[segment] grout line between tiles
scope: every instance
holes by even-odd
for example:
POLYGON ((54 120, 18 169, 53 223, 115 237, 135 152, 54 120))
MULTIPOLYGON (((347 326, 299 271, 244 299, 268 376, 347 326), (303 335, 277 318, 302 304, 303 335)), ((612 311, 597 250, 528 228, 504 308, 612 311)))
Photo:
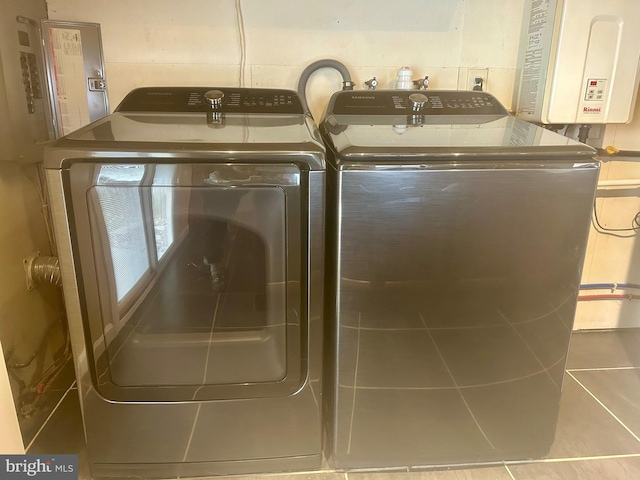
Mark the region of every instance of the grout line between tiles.
MULTIPOLYGON (((504 461, 499 464, 486 464, 482 463, 476 464, 446 465, 434 465, 434 467, 447 468, 452 468, 456 471, 464 472, 473 469, 491 466, 497 467, 501 465, 505 467, 510 477, 514 480, 517 479, 509 467, 517 466, 532 465, 544 463, 564 463, 599 460, 609 460, 631 458, 640 458, 640 453, 632 453, 630 454, 619 454, 596 456, 574 457, 548 458, 524 460, 518 460, 504 461)), ((349 480, 348 473, 368 473, 379 474, 405 472, 394 467, 390 469, 370 469, 354 470, 350 472, 344 472, 345 480, 349 480)), ((309 473, 341 473, 336 471, 328 470, 326 471, 315 471, 309 473)), ((419 470, 422 471, 441 471, 435 468, 432 470, 419 470)))
MULTIPOLYGON (((215 309, 213 315, 208 345, 206 359, 205 359, 203 380, 202 381, 202 386, 205 386, 207 383, 207 377, 211 348, 213 341, 214 329, 215 325, 221 298, 222 294, 218 294, 216 301, 215 309)), ((191 400, 195 400, 195 393, 193 399, 191 400)), ((225 298, 226 301, 226 295, 225 298)))
MULTIPOLYGON (((566 330, 570 333, 572 332, 572 325, 573 324, 569 325, 565 322, 566 317, 560 315, 559 311, 562 306, 569 300, 569 296, 559 307, 554 309, 553 312, 555 316, 559 319, 560 323, 564 326, 566 330)), ((553 309, 553 303, 549 300, 547 302, 553 309)), ((571 324, 573 320, 571 316, 571 324)))
POLYGON ((615 459, 636 458, 640 458, 640 453, 632 453, 630 454, 618 454, 597 456, 577 457, 547 458, 534 460, 512 461, 505 461, 505 466, 528 465, 542 463, 563 463, 585 461, 615 459))
POLYGON ((509 468, 508 465, 505 464, 504 466, 507 472, 511 478, 512 480, 516 480, 515 477, 509 468))
POLYGON ((623 367, 601 367, 595 368, 597 367, 591 368, 568 368, 567 371, 570 372, 577 372, 600 371, 605 371, 628 370, 640 370, 640 367, 632 366, 625 366, 623 367))
POLYGON ((570 372, 567 373, 572 378, 591 396, 623 427, 640 443, 640 438, 628 427, 601 401, 585 386, 570 372))
POLYGON ((473 412, 466 399, 445 359, 430 331, 422 314, 419 312, 419 316, 436 351, 440 359, 451 379, 458 394, 465 406, 476 426, 491 448, 495 451, 495 446, 491 441, 473 412))
POLYGON ((182 462, 186 462, 186 461, 188 454, 193 438, 197 423, 201 408, 202 404, 203 403, 199 403, 194 420, 188 441, 186 446, 185 451, 182 462))
POLYGON ((524 343, 526 345, 530 352, 543 370, 551 382, 556 388, 560 392, 561 388, 554 379, 552 375, 550 374, 549 369, 554 366, 547 367, 546 368, 544 364, 526 339, 521 333, 509 319, 502 311, 498 310, 498 314, 503 318, 515 333, 524 343))
MULTIPOLYGON (((207 354, 204 367, 204 372, 202 384, 194 393, 192 400, 195 400, 198 393, 206 384, 209 360, 211 349, 213 333, 214 333, 214 328, 220 302, 221 295, 220 293, 217 297, 215 306, 208 345, 207 354)), ((183 458, 183 462, 186 461, 193 438, 202 405, 201 401, 198 406, 192 427, 183 458)))
POLYGON ((67 389, 53 409, 47 417, 43 423, 25 449, 25 454, 31 448, 35 441, 46 426, 47 424, 59 407, 68 394, 72 390, 72 386, 67 389))
POLYGON ((272 472, 256 474, 228 474, 215 476, 197 477, 188 476, 186 477, 178 477, 178 480, 219 480, 236 479, 241 480, 269 478, 277 477, 279 478, 284 476, 288 477, 317 476, 329 474, 343 474, 345 473, 327 469, 321 469, 319 470, 304 470, 296 471, 272 472))
POLYGON ((352 439, 354 418, 355 416, 355 407, 357 388, 357 381, 359 361, 360 347, 360 334, 361 320, 362 312, 359 312, 358 319, 358 332, 357 341, 356 358, 356 362, 354 376, 354 384, 352 406, 350 425, 347 449, 347 454, 349 454, 351 450, 352 439))
MULTIPOLYGON (((338 386, 346 388, 352 388, 356 390, 446 390, 461 389, 459 390, 474 389, 480 387, 484 387, 507 384, 520 380, 533 377, 541 373, 542 369, 519 377, 482 384, 476 384, 459 386, 443 387, 409 387, 395 386, 391 387, 371 386, 362 386, 343 384, 339 384, 338 386)), ((552 368, 562 362, 563 358, 561 358, 548 368, 552 368)))

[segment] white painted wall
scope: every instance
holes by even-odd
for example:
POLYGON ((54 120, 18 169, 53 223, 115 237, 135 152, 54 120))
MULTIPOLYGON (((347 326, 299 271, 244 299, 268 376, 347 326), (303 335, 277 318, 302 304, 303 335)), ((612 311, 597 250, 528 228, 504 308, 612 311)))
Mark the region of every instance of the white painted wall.
MULTIPOLYGON (((582 283, 597 283, 640 284, 640 244, 635 232, 618 232, 623 238, 597 233, 592 225, 582 283)), ((625 327, 640 327, 640 300, 621 300, 590 302, 580 302, 576 317, 576 328, 583 329, 625 327)), ((605 193, 600 190, 596 203, 600 223, 607 228, 630 228, 635 215, 640 211, 640 187, 628 189, 608 189, 605 193)), ((613 146, 620 150, 640 151, 640 97, 637 99, 633 121, 625 125, 608 125, 605 131, 602 143, 603 147, 613 146)), ((600 180, 640 179, 640 158, 624 157, 603 157, 600 180)), ((610 293, 619 294, 640 294, 640 290, 617 290, 615 291, 586 291, 582 294, 610 293)))
MULTIPOLYGON (((406 65, 413 69, 416 77, 429 75, 433 88, 456 88, 467 83, 467 68, 489 68, 487 88, 510 107, 524 0, 372 0, 326 0, 322 2, 301 2, 297 0, 242 0, 246 45, 245 86, 281 87, 295 89, 301 72, 309 64, 321 58, 333 58, 347 65, 359 89, 368 78, 376 75, 382 88, 391 84, 399 67, 406 65)), ((50 19, 97 22, 101 23, 109 94, 112 109, 134 87, 149 85, 186 85, 239 86, 240 45, 235 0, 92 0, 48 0, 50 19)), ((331 93, 342 86, 338 73, 328 70, 319 72, 309 81, 309 104, 315 118, 319 118, 331 93)))
MULTIPOLYGON (((320 58, 333 58, 347 65, 359 89, 368 78, 376 75, 382 88, 392 86, 398 68, 406 64, 413 69, 416 78, 429 74, 432 88, 449 89, 466 88, 470 69, 488 69, 487 88, 510 109, 525 0, 326 0, 322 2, 302 2, 298 0, 241 0, 246 44, 245 86, 296 88, 300 74, 307 65, 320 58)), ((132 88, 150 85, 177 85, 236 86, 240 84, 240 44, 235 0, 48 0, 49 18, 101 23, 109 94, 112 110, 132 88)), ((592 229, 582 282, 640 282, 639 256, 634 238, 622 239, 600 235, 592 229)), ((580 303, 575 328, 603 328, 621 326, 640 326, 640 302, 605 302, 580 303)), ((633 193, 597 200, 601 220, 611 227, 629 224, 640 207, 640 199, 633 193)), ((339 73, 323 69, 311 78, 307 89, 310 107, 316 119, 320 119, 330 94, 342 86, 339 73)), ((640 149, 640 108, 636 108, 636 119, 631 125, 607 127, 603 145, 611 144, 621 149, 640 149)), ((640 162, 616 162, 603 163, 602 178, 640 177, 640 162)))

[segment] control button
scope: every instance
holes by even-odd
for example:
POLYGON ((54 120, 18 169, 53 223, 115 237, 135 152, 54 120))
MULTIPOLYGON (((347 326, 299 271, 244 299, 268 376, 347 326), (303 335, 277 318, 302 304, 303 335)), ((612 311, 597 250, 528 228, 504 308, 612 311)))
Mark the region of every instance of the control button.
POLYGON ((409 96, 409 102, 411 106, 413 111, 419 111, 423 109, 426 105, 428 101, 428 97, 426 95, 419 93, 414 93, 409 96))
POLYGON ((218 109, 222 104, 224 96, 223 92, 219 90, 210 90, 205 92, 204 96, 206 101, 208 102, 212 109, 218 109))

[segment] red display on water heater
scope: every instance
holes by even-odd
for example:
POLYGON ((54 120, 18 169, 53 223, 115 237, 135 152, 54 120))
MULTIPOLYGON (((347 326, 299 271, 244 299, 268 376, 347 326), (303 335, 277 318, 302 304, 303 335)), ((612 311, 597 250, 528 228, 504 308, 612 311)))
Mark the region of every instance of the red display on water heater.
POLYGON ((597 86, 598 82, 596 81, 592 81, 594 80, 590 81, 590 86, 597 86))

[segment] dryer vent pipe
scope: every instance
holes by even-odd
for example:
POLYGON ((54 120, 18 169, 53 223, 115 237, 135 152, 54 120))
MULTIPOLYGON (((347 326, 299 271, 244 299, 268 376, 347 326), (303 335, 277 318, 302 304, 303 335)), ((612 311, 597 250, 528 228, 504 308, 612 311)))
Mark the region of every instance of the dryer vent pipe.
POLYGON ((346 66, 340 62, 332 59, 323 59, 315 62, 306 67, 304 71, 303 71, 299 80, 297 90, 300 96, 304 99, 305 103, 307 102, 306 95, 306 88, 308 80, 314 72, 322 68, 332 68, 338 71, 341 75, 343 79, 343 90, 353 90, 354 84, 351 79, 351 76, 346 66))
POLYGON ((27 285, 30 290, 41 284, 49 284, 57 286, 61 286, 62 282, 59 263, 59 259, 56 257, 42 256, 35 255, 35 256, 25 261, 25 268, 27 279, 27 285))

